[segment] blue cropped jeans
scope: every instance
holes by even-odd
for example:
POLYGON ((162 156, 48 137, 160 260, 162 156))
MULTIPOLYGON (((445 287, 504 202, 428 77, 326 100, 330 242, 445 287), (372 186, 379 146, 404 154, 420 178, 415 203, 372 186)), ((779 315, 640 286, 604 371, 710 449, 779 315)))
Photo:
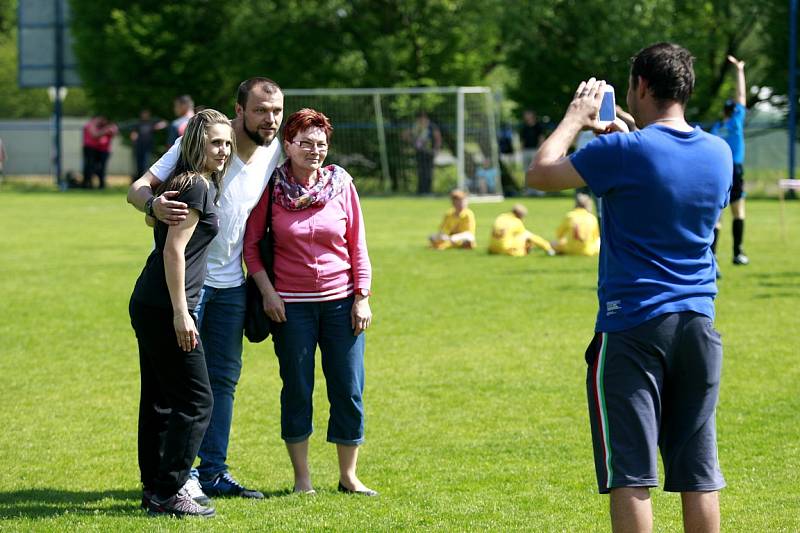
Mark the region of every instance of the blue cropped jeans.
POLYGON ((273 339, 276 354, 278 358, 283 386, 281 393, 281 436, 286 443, 297 443, 306 440, 313 431, 312 419, 313 413, 312 399, 314 386, 315 352, 318 344, 320 348, 322 368, 325 376, 330 410, 327 434, 327 441, 347 445, 360 445, 364 439, 364 411, 362 398, 364 386, 364 359, 365 341, 363 333, 355 337, 351 322, 351 311, 354 300, 353 296, 343 299, 325 302, 299 303, 287 303, 285 307, 287 322, 274 324, 273 339))

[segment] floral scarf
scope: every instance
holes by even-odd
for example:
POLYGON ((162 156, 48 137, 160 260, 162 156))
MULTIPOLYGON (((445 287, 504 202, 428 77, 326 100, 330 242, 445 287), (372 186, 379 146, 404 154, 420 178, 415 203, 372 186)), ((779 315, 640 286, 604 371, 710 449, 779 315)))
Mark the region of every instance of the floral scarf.
POLYGON ((315 206, 323 206, 329 201, 339 195, 353 179, 343 168, 333 164, 320 168, 317 172, 317 181, 312 187, 306 188, 295 181, 291 174, 291 162, 288 160, 276 168, 272 177, 275 183, 273 195, 273 201, 288 211, 296 211, 315 206))

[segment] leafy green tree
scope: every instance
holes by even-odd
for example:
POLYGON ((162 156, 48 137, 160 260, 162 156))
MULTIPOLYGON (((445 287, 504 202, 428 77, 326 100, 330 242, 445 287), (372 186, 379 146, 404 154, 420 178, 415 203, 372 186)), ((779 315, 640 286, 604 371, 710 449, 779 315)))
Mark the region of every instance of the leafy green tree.
POLYGON ((100 2, 92 0, 72 0, 73 32, 80 74, 88 96, 96 111, 116 119, 136 116, 141 108, 148 107, 161 116, 171 116, 174 96, 186 93, 192 94, 196 103, 232 112, 232 98, 235 88, 230 80, 235 53, 225 47, 223 36, 236 3, 201 0, 190 2, 174 2, 111 0, 100 2))
POLYGON ((575 2, 570 0, 537 1, 512 5, 513 9, 507 10, 504 23, 505 31, 515 43, 508 54, 509 62, 517 68, 519 75, 518 85, 510 89, 511 97, 525 106, 537 109, 542 113, 560 116, 579 82, 592 75, 606 79, 616 87, 619 101, 623 102, 628 83, 629 58, 642 47, 658 41, 674 41, 686 46, 696 57, 697 85, 687 113, 692 120, 706 120, 715 115, 722 100, 731 92, 733 80, 728 75, 727 54, 753 56, 749 70, 750 79, 764 61, 759 56, 759 35, 765 24, 767 9, 762 4, 723 0, 700 2, 689 0, 620 0, 616 2, 575 2))
POLYGON ((388 0, 357 0, 352 2, 346 27, 349 42, 358 50, 368 68, 362 83, 369 86, 392 85, 446 86, 482 84, 487 76, 503 59, 504 43, 500 32, 499 17, 504 3, 490 0, 411 0, 403 2, 388 0))
POLYGON ((167 117, 173 96, 190 92, 198 103, 230 111, 234 89, 240 80, 257 75, 269 76, 286 88, 443 85, 472 85, 482 83, 487 73, 502 60, 502 43, 497 22, 500 0, 410 0, 404 3, 387 0, 314 0, 258 1, 232 0, 214 3, 204 0, 188 3, 156 2, 152 0, 109 0, 100 4, 92 0, 72 0, 76 53, 88 95, 99 111, 114 117, 130 116, 144 105, 167 117))
MULTIPOLYGON (((71 0, 76 51, 88 98, 96 110, 118 119, 134 116, 144 106, 163 116, 170 116, 173 96, 190 92, 198 103, 231 112, 234 90, 240 80, 257 75, 272 77, 285 88, 464 85, 494 83, 522 107, 531 107, 558 118, 580 80, 594 74, 615 85, 620 102, 628 85, 629 57, 645 45, 662 40, 680 42, 696 55, 697 87, 688 111, 691 120, 708 120, 717 115, 723 99, 732 94, 734 81, 725 58, 730 53, 748 61, 748 80, 753 85, 778 84, 785 61, 772 60, 783 36, 770 30, 785 16, 785 1, 697 0, 530 0, 522 3, 497 0, 248 0, 173 2, 148 0, 71 0)), ((14 0, 0 0, 1 7, 14 0)))
MULTIPOLYGON (((769 87, 778 97, 773 102, 782 105, 788 105, 788 99, 779 98, 788 94, 789 76, 789 59, 790 17, 789 2, 785 0, 765 0, 765 4, 770 8, 765 27, 772 29, 764 34, 765 52, 769 54, 770 61, 765 69, 761 85, 769 87)), ((800 15, 797 21, 800 30, 800 15)), ((799 45, 796 52, 800 52, 799 45)))

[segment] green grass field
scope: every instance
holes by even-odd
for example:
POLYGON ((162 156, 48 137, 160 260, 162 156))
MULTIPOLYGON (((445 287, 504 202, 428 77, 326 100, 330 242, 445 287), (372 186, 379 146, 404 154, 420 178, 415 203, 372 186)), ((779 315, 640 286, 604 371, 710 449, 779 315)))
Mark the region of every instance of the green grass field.
MULTIPOLYGON (((596 494, 585 396, 583 351, 592 334, 595 310, 596 259, 535 256, 520 259, 488 256, 484 251, 492 218, 512 204, 472 204, 479 220, 480 250, 435 252, 425 248, 425 236, 434 230, 447 203, 445 199, 369 198, 363 201, 374 273, 374 325, 367 337, 367 443, 362 450, 359 476, 382 495, 374 500, 336 494, 337 476, 334 447, 324 442, 327 407, 320 373, 311 454, 317 497, 290 496, 291 470, 279 433, 279 376, 271 344, 246 345, 229 457, 234 475, 271 496, 264 501, 216 500, 218 517, 212 521, 151 519, 138 509, 140 491, 136 461, 136 423, 139 382, 136 343, 127 315, 128 297, 149 250, 151 236, 119 190, 102 193, 23 191, 6 186, 0 193, 0 428, 0 530, 105 531, 174 530, 376 531, 399 530, 478 531, 608 531, 607 498, 596 494)), ((717 326, 724 336, 725 359, 718 417, 720 458, 729 486, 721 496, 725 532, 800 531, 800 431, 800 370, 796 349, 800 300, 800 203, 787 203, 788 240, 780 238, 777 200, 750 201, 745 245, 753 264, 732 268, 728 215, 719 250, 724 276, 720 285, 717 326)), ((563 197, 524 201, 530 211, 528 227, 549 238, 571 201, 563 197)), ((658 532, 680 531, 679 496, 654 489, 655 527, 658 532)))

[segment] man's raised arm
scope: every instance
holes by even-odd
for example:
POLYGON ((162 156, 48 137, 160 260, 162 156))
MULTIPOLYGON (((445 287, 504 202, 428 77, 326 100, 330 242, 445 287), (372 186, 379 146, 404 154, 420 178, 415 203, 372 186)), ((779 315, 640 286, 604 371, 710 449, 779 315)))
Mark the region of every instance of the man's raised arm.
POLYGON ((745 62, 738 59, 730 54, 727 58, 729 62, 733 64, 737 70, 737 83, 736 102, 746 107, 746 88, 744 68, 745 62))

